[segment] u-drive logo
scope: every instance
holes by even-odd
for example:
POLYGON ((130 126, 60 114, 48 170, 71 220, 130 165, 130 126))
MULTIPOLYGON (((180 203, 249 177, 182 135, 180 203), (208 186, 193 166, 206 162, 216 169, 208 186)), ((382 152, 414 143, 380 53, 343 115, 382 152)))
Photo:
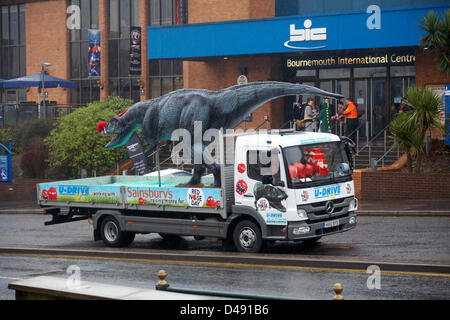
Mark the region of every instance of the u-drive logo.
POLYGON ((289 48, 296 49, 315 49, 324 48, 325 45, 321 46, 311 47, 305 47, 295 46, 290 43, 295 42, 300 42, 319 41, 327 39, 327 28, 312 28, 312 22, 310 19, 306 19, 303 24, 304 29, 296 29, 295 24, 290 24, 290 39, 284 43, 284 46, 289 48))

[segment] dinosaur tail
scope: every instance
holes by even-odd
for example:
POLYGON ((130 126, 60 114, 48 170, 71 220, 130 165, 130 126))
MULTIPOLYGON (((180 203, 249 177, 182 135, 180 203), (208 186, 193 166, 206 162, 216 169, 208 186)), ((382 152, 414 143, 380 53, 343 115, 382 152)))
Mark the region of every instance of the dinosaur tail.
POLYGON ((276 98, 292 95, 302 95, 304 94, 340 98, 344 96, 332 93, 311 86, 299 84, 295 84, 283 82, 264 81, 266 82, 254 82, 243 85, 239 85, 224 89, 217 92, 217 97, 214 109, 217 120, 221 127, 228 128, 233 128, 243 121, 246 116, 265 103, 276 98))

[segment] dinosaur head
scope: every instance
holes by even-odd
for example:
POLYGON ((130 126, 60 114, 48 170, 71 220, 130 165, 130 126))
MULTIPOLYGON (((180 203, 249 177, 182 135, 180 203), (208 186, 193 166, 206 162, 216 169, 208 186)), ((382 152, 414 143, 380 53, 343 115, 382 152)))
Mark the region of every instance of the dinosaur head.
POLYGON ((106 148, 110 149, 125 145, 131 138, 135 130, 127 130, 129 129, 126 125, 125 121, 119 117, 115 116, 103 127, 102 134, 105 135, 116 135, 106 146, 106 148))

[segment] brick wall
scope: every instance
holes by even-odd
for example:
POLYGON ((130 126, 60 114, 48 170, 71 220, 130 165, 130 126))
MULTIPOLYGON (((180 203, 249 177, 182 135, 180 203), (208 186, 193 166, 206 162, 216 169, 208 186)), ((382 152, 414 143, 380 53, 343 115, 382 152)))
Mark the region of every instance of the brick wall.
MULTIPOLYGON (((41 62, 49 62, 53 65, 47 68, 49 75, 65 79, 69 79, 69 59, 68 36, 68 30, 66 24, 66 12, 67 6, 66 1, 56 0, 50 1, 28 2, 25 5, 26 41, 26 73, 27 75, 41 72, 41 62)), ((56 101, 60 104, 65 104, 69 103, 70 93, 68 89, 61 88, 45 89, 49 92, 46 101, 56 101)), ((37 88, 30 88, 27 95, 29 101, 38 101, 38 93, 37 88)))
POLYGON ((363 200, 403 199, 433 199, 450 198, 450 173, 428 174, 414 174, 395 172, 355 172, 353 176, 355 187, 355 194, 358 199, 363 200))
POLYGON ((445 74, 440 73, 436 65, 436 59, 435 54, 426 50, 418 49, 416 51, 416 64, 415 62, 416 70, 416 85, 419 87, 423 87, 437 85, 450 84, 450 77, 443 75, 445 74))
POLYGON ((33 200, 37 200, 36 184, 50 181, 51 180, 35 179, 31 179, 19 178, 13 183, 0 183, 0 201, 15 201, 22 200, 26 201, 33 200))

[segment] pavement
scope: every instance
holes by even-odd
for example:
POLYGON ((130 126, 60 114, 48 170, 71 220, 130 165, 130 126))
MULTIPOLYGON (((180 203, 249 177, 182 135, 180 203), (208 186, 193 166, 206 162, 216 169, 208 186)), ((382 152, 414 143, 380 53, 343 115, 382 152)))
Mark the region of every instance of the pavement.
MULTIPOLYGON (((401 199, 379 200, 360 200, 357 214, 363 216, 441 216, 450 217, 450 198, 444 199, 401 199)), ((0 201, 0 214, 43 214, 43 209, 38 206, 36 202, 26 201, 0 201)))

